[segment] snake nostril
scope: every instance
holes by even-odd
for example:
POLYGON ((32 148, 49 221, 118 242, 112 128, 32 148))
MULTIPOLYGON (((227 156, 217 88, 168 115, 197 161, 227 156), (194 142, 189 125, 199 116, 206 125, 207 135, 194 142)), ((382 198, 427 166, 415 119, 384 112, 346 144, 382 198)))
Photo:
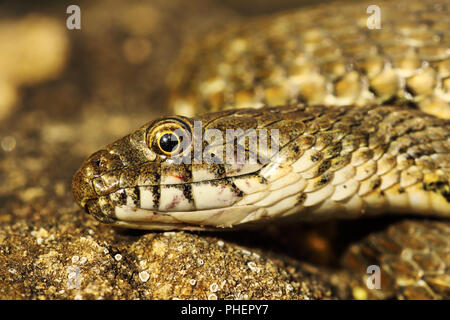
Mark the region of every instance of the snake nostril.
POLYGON ((87 161, 87 163, 89 163, 88 167, 92 170, 92 176, 96 176, 102 173, 111 169, 111 165, 114 159, 106 150, 101 150, 91 155, 87 161))
POLYGON ((117 154, 110 153, 106 150, 102 150, 93 154, 88 160, 88 162, 93 170, 93 175, 99 175, 111 170, 119 169, 123 166, 122 162, 117 154))

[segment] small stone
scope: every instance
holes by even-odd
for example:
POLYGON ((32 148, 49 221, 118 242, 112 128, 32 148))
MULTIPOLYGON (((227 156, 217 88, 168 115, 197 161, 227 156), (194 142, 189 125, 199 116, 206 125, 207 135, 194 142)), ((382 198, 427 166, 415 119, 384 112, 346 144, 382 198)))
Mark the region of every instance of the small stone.
POLYGON ((218 287, 217 283, 214 283, 210 285, 210 291, 213 292, 213 293, 218 291, 219 289, 219 285, 218 287))
POLYGON ((120 261, 122 259, 122 255, 120 254, 116 254, 114 257, 116 261, 120 261))
POLYGON ((257 266, 255 262, 250 262, 247 264, 250 269, 255 272, 258 273, 260 272, 260 268, 258 267, 257 266))
POLYGON ((148 281, 150 276, 148 272, 147 271, 143 271, 139 273, 139 277, 142 282, 146 282, 148 281))

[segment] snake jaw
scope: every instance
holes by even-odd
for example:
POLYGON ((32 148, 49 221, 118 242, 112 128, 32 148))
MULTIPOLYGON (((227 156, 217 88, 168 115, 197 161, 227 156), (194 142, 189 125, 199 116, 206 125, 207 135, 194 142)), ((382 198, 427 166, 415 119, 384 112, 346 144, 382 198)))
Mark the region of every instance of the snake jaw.
POLYGON ((127 221, 115 220, 110 224, 116 227, 130 229, 134 229, 154 231, 225 231, 233 229, 220 228, 190 224, 176 223, 178 224, 163 223, 159 223, 155 222, 151 224, 133 221, 127 221))
POLYGON ((244 224, 260 219, 264 210, 256 206, 248 205, 234 205, 225 208, 221 208, 191 211, 156 211, 124 206, 116 207, 115 212, 116 224, 124 226, 127 225, 138 225, 140 229, 154 230, 158 230, 160 226, 165 226, 164 229, 184 229, 188 226, 191 231, 194 226, 195 230, 214 229, 224 229, 233 227, 237 225, 244 224))

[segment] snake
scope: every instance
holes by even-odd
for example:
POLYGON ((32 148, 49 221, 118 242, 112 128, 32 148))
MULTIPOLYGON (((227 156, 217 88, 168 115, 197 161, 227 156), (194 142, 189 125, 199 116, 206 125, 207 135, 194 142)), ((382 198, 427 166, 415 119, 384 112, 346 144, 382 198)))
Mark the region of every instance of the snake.
POLYGON ((237 230, 252 227, 260 228, 281 221, 326 221, 332 219, 359 219, 382 216, 397 217, 386 229, 370 233, 358 243, 352 244, 342 259, 343 266, 352 274, 367 280, 366 269, 368 265, 378 265, 382 273, 380 290, 353 290, 353 298, 450 299, 450 14, 450 1, 402 0, 393 2, 380 1, 369 3, 344 1, 321 4, 258 17, 246 18, 227 27, 187 41, 167 78, 172 93, 168 103, 171 115, 152 120, 130 134, 106 146, 89 157, 73 177, 73 191, 76 202, 97 220, 114 226, 150 230, 237 230))

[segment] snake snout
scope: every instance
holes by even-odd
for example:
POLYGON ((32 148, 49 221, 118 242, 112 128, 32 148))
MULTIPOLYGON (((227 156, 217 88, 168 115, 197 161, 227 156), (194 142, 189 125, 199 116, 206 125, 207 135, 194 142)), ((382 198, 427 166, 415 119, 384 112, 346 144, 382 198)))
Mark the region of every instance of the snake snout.
POLYGON ((91 179, 86 176, 86 169, 84 165, 76 172, 72 180, 72 188, 75 200, 80 207, 84 208, 87 200, 90 199, 96 198, 97 196, 92 186, 91 179))
POLYGON ((84 209, 87 201, 91 199, 96 199, 103 195, 113 192, 118 185, 118 178, 111 174, 112 170, 117 169, 121 162, 118 156, 109 152, 106 150, 100 150, 89 157, 75 174, 72 181, 73 194, 78 204, 84 209))

